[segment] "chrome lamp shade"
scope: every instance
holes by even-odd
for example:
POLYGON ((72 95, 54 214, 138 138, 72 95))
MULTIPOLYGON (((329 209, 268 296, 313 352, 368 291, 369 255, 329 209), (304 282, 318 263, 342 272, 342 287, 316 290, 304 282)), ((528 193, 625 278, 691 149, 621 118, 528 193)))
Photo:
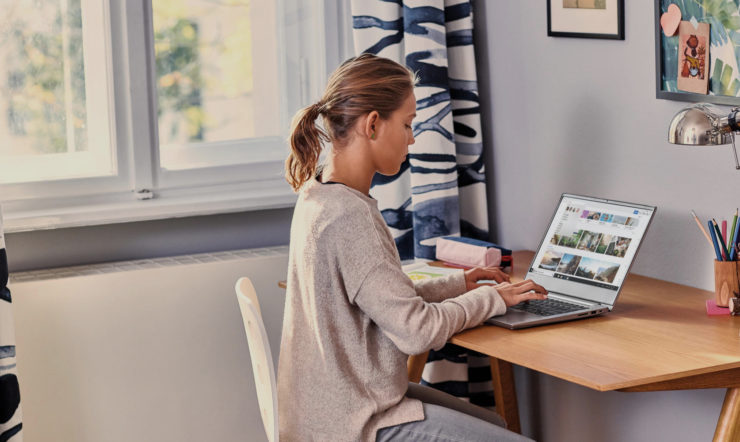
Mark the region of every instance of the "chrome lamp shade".
POLYGON ((740 169, 734 142, 734 133, 740 131, 740 122, 736 120, 736 116, 740 119, 740 109, 734 108, 727 116, 723 116, 722 111, 715 106, 705 103, 698 103, 683 109, 674 116, 670 123, 668 137, 668 141, 673 144, 697 146, 714 146, 732 144, 735 157, 736 169, 740 169))

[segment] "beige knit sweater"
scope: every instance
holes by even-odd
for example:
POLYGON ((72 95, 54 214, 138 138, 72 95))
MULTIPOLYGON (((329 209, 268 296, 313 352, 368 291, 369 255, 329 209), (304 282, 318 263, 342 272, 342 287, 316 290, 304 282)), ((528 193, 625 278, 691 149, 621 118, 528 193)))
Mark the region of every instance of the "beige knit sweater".
POLYGON ((406 366, 408 355, 441 348, 452 335, 507 310, 504 303, 493 287, 482 287, 466 293, 464 276, 460 274, 433 280, 415 286, 402 270, 395 244, 374 199, 341 184, 322 184, 314 180, 304 186, 295 208, 291 230, 287 291, 278 374, 278 392, 280 439, 287 441, 342 441, 375 440, 376 432, 380 428, 424 419, 420 401, 405 398, 408 380, 406 366))

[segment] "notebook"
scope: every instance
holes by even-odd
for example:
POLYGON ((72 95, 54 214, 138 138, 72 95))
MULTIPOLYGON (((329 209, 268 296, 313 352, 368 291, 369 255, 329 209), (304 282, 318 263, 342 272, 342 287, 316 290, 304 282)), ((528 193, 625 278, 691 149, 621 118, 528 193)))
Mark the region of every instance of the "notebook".
POLYGON ((510 307, 504 315, 490 318, 487 323, 512 329, 516 329, 570 320, 587 318, 610 312, 613 308, 626 277, 656 210, 655 206, 622 202, 569 194, 563 194, 543 239, 529 267, 526 279, 530 279, 548 289, 548 299, 543 301, 531 301, 510 307))

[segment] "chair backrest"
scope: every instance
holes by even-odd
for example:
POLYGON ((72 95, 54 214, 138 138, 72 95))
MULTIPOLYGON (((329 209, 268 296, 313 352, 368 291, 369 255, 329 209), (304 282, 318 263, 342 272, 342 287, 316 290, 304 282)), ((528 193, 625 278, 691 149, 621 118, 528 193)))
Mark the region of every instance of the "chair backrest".
POLYGON ((277 442, 279 437, 278 426, 277 393, 276 380, 274 366, 267 335, 262 318, 258 300, 254 287, 248 278, 242 277, 237 282, 235 288, 247 337, 254 375, 257 394, 262 419, 269 442, 277 442))

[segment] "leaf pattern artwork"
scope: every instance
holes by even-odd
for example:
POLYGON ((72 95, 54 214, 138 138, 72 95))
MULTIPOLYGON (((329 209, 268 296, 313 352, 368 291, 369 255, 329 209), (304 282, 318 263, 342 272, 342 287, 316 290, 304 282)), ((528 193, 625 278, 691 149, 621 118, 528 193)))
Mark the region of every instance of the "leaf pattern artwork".
MULTIPOLYGON (((682 20, 689 21, 694 18, 699 22, 710 24, 710 38, 709 95, 740 96, 740 70, 739 66, 740 54, 740 0, 661 0, 661 13, 666 12, 670 4, 676 4, 682 12, 682 20)), ((679 60, 679 36, 667 37, 661 32, 661 43, 663 54, 662 79, 662 90, 670 92, 678 92, 677 84, 679 60)))

